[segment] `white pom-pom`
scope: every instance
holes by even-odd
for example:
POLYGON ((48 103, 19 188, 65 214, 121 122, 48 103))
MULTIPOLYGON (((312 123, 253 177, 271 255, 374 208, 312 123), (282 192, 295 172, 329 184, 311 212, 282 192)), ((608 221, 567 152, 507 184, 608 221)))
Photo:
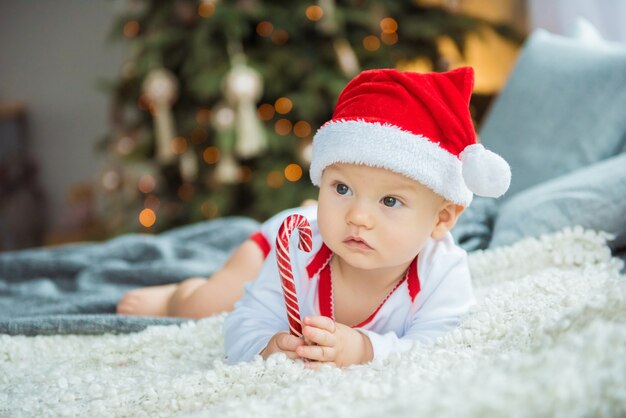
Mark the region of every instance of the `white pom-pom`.
POLYGON ((475 144, 467 146, 461 154, 462 168, 462 172, 465 183, 469 190, 476 195, 487 197, 498 197, 504 194, 509 187, 511 179, 511 171, 507 162, 500 156, 486 149, 480 144, 475 144))

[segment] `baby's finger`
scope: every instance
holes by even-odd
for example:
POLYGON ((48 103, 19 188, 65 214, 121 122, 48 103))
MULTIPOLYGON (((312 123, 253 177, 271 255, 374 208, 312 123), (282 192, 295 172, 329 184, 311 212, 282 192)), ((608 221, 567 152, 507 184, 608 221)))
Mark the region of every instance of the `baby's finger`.
POLYGON ((311 346, 303 345, 296 348, 296 353, 301 357, 309 359, 309 360, 327 362, 331 362, 335 360, 336 352, 333 347, 317 346, 311 346))
POLYGON ((331 347, 336 345, 337 341, 337 335, 321 328, 317 328, 313 326, 308 326, 308 325, 303 328, 303 334, 307 342, 309 341, 319 345, 331 347))
POLYGON ((304 318, 304 324, 324 329, 333 334, 336 330, 336 326, 335 322, 330 318, 323 316, 309 316, 304 318))
POLYGON ((292 335, 288 333, 283 333, 278 336, 276 340, 276 344, 281 351, 295 351, 297 347, 303 345, 304 343, 302 339, 292 335))

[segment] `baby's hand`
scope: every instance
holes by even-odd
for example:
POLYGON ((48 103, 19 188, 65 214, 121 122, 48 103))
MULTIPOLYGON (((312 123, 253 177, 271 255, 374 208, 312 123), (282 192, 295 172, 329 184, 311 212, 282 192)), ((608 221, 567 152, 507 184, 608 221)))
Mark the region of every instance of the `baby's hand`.
POLYGON ((260 353, 263 358, 266 359, 272 354, 279 352, 286 354, 291 359, 296 359, 300 358, 296 351, 297 347, 303 345, 304 341, 300 338, 296 337, 285 331, 281 331, 273 336, 268 343, 264 350, 260 353))
POLYGON ((328 364, 342 367, 354 364, 360 364, 368 362, 373 359, 373 350, 369 338, 364 334, 324 316, 313 316, 304 318, 303 327, 303 334, 308 344, 299 344, 294 351, 301 357, 310 361, 306 363, 306 367, 317 368, 322 364, 328 364))

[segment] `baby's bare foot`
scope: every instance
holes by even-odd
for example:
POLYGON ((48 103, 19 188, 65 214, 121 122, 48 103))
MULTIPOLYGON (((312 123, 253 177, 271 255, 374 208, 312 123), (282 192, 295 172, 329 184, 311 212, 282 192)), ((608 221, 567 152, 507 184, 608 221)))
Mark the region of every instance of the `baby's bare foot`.
POLYGON ((169 300, 176 290, 178 284, 171 284, 169 285, 155 286, 132 290, 124 295, 117 306, 117 313, 122 315, 145 316, 168 316, 167 310, 169 300))

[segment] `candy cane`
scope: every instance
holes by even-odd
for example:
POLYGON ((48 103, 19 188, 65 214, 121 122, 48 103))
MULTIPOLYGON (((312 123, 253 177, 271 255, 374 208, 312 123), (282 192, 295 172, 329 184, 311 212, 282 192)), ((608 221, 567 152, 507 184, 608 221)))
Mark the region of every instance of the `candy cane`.
POLYGON ((302 328, 296 290, 291 264, 289 250, 289 240, 292 233, 297 228, 299 232, 299 247, 302 251, 309 252, 312 250, 312 232, 308 220, 302 215, 295 214, 287 217, 280 226, 276 241, 277 263, 282 285, 283 293, 285 300, 289 325, 291 334, 301 338, 302 334, 302 328))

